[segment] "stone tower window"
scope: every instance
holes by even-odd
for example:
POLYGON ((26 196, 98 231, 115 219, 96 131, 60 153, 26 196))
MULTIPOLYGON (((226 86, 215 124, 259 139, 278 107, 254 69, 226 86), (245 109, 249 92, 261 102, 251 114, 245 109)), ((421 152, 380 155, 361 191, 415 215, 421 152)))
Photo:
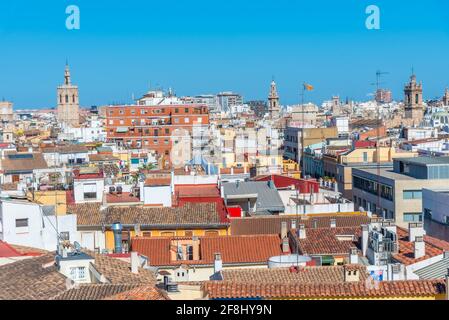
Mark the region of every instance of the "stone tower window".
POLYGON ((65 102, 68 103, 69 103, 69 97, 67 94, 65 97, 65 102))

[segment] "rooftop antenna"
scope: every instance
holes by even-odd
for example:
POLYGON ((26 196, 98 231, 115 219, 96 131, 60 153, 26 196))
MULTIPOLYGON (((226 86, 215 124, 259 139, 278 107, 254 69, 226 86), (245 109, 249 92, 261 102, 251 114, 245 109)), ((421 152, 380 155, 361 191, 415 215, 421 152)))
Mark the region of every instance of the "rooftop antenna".
MULTIPOLYGON (((376 145, 377 179, 377 202, 376 211, 381 208, 381 198, 380 177, 380 169, 381 165, 380 160, 380 127, 382 123, 381 121, 380 108, 380 103, 377 102, 377 93, 379 90, 381 84, 385 84, 381 80, 381 76, 389 74, 389 72, 384 72, 380 70, 376 70, 376 80, 375 84, 371 84, 376 86, 376 94, 374 94, 374 98, 376 103, 376 108, 377 112, 376 116, 377 123, 376 134, 377 138, 376 145)), ((383 212, 382 213, 382 217, 385 218, 383 212)))

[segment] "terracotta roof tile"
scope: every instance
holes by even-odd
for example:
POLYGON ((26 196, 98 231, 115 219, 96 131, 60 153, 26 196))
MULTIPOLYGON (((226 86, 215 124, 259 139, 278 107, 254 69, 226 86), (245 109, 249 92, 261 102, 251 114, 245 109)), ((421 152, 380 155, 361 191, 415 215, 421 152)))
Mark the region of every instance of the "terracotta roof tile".
POLYGON ((446 293, 446 286, 443 280, 414 280, 412 281, 389 281, 379 282, 377 287, 370 288, 364 282, 352 283, 301 284, 236 283, 225 281, 211 281, 203 283, 203 289, 206 296, 211 299, 224 298, 230 299, 235 298, 264 298, 268 299, 273 298, 309 298, 313 299, 326 298, 370 298, 407 297, 433 296, 446 293))
POLYGON ((360 227, 349 227, 345 228, 318 228, 316 229, 312 228, 306 229, 306 239, 299 239, 294 229, 289 234, 291 238, 299 244, 299 253, 305 255, 348 255, 351 248, 358 246, 361 229, 360 227), (345 236, 353 236, 353 240, 344 240, 345 236))
POLYGON ((67 212, 78 215, 78 226, 93 226, 110 225, 116 222, 120 222, 125 225, 130 225, 141 224, 143 227, 152 228, 184 226, 194 227, 205 226, 227 226, 226 218, 217 208, 217 203, 186 203, 182 206, 178 207, 158 207, 128 206, 129 207, 112 206, 100 211, 101 203, 93 203, 91 204, 83 204, 69 205, 67 212))
POLYGON ((221 253, 223 264, 266 264, 270 257, 282 254, 280 243, 280 239, 278 235, 262 235, 258 236, 234 236, 202 237, 199 238, 200 246, 200 261, 171 261, 171 251, 172 238, 133 238, 132 245, 132 250, 137 251, 138 253, 148 257, 151 265, 156 266, 164 266, 185 264, 190 265, 212 264, 214 260, 214 253, 221 253))
POLYGON ((313 228, 316 223, 317 228, 329 228, 331 219, 336 219, 336 227, 359 227, 363 224, 369 223, 370 219, 366 214, 333 214, 335 215, 317 216, 298 216, 262 216, 243 218, 230 218, 231 228, 232 235, 268 234, 281 234, 281 222, 287 222, 287 227, 288 229, 292 228, 292 222, 297 225, 304 224, 306 228, 313 228))
POLYGON ((421 258, 417 259, 414 258, 414 243, 410 242, 408 237, 409 235, 408 230, 398 227, 397 229, 399 248, 399 253, 392 256, 397 261, 406 265, 414 264, 414 263, 425 260, 438 255, 443 254, 444 251, 449 250, 449 243, 443 240, 428 236, 424 236, 425 248, 425 256, 421 258))
MULTIPOLYGON (((302 267, 297 270, 299 271, 292 271, 288 268, 262 269, 243 269, 235 270, 225 269, 220 272, 222 272, 223 280, 238 283, 268 283, 272 284, 277 283, 289 284, 302 283, 341 283, 345 282, 345 278, 344 274, 345 270, 348 266, 321 266, 319 267, 302 267)), ((355 269, 360 271, 360 280, 365 281, 367 277, 367 270, 365 266, 355 265, 351 270, 355 269)))

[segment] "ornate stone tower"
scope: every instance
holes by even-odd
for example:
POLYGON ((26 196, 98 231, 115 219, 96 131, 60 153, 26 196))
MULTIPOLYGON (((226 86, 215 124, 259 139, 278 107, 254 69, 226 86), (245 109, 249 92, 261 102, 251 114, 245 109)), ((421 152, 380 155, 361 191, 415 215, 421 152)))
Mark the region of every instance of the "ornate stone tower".
POLYGON ((279 97, 278 95, 275 81, 274 80, 271 82, 270 93, 268 97, 268 105, 270 117, 271 119, 275 119, 279 118, 280 109, 279 102, 279 97))
POLYGON ((404 106, 405 115, 405 119, 413 119, 413 123, 418 124, 423 120, 424 113, 423 96, 423 90, 422 83, 417 83, 415 74, 413 74, 410 79, 410 82, 405 86, 404 91, 405 96, 404 100, 405 108, 404 106))
POLYGON ((443 97, 443 105, 445 106, 449 106, 449 88, 446 88, 445 93, 445 95, 443 97))
POLYGON ((66 64, 65 73, 65 80, 63 85, 57 87, 57 92, 58 98, 57 114, 57 118, 59 122, 67 126, 75 127, 79 127, 79 103, 78 86, 72 85, 71 81, 71 77, 70 70, 68 64, 66 64))

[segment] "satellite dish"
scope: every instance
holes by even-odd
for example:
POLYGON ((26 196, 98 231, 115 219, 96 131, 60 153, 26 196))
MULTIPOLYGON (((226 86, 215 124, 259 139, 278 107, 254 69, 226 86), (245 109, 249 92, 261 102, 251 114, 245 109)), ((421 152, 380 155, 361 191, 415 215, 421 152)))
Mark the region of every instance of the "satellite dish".
POLYGON ((76 240, 74 243, 74 247, 76 252, 80 252, 81 250, 81 246, 76 240))

